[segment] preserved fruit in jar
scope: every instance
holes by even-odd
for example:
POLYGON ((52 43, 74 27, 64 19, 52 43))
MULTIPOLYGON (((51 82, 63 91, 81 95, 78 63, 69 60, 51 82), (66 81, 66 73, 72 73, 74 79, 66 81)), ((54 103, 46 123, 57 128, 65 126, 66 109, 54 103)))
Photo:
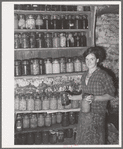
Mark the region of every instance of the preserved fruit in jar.
POLYGON ((30 128, 36 128, 37 126, 37 119, 36 114, 31 114, 30 117, 30 128))
POLYGON ((72 58, 67 58, 66 68, 66 72, 73 72, 73 63, 72 58))
POLYGON ((23 126, 24 130, 25 128, 29 128, 29 118, 27 114, 24 114, 23 119, 23 126))
POLYGON ((60 36, 60 47, 66 47, 66 40, 65 33, 61 33, 60 36))
POLYGON ((52 63, 53 73, 60 73, 60 67, 59 60, 56 58, 52 60, 52 63))
POLYGON ((58 130, 58 142, 64 142, 64 131, 62 130, 58 130))
POLYGON ((50 131, 50 139, 49 139, 51 144, 56 144, 57 142, 57 135, 55 131, 50 131))
POLYGON ((52 48, 53 47, 52 42, 52 34, 50 33, 45 33, 45 48, 52 48))
POLYGON ((27 110, 30 111, 34 111, 34 97, 31 93, 29 96, 28 94, 27 103, 27 110))
POLYGON ((14 103, 14 107, 16 111, 19 110, 19 106, 20 98, 18 94, 16 94, 15 97, 14 103))
POLYGON ((44 48, 45 47, 44 42, 45 42, 44 39, 43 33, 37 33, 36 36, 36 48, 44 48))
POLYGON ((39 95, 37 95, 34 102, 34 108, 36 111, 41 110, 42 104, 41 106, 41 101, 39 95))
POLYGON ((53 110, 57 109, 57 100, 55 96, 56 95, 51 95, 50 98, 50 109, 53 110))
POLYGON ((47 113, 47 115, 45 117, 45 126, 49 126, 47 127, 51 126, 52 120, 51 122, 51 117, 49 113, 47 113))
POLYGON ((54 113, 51 114, 51 119, 52 125, 55 124, 56 124, 56 114, 54 113))
POLYGON ((57 123, 61 123, 62 121, 62 113, 60 112, 59 111, 56 115, 56 119, 57 123))
POLYGON ((81 70, 81 66, 82 68, 81 63, 81 61, 79 57, 75 57, 74 60, 74 71, 76 72, 80 72, 81 70))
POLYGON ((35 20, 33 15, 27 15, 26 18, 26 29, 35 29, 35 20))
POLYGON ((29 60, 25 60, 27 59, 23 60, 22 61, 22 75, 27 76, 25 75, 30 75, 29 60))
POLYGON ((41 15, 37 15, 36 22, 36 29, 42 29, 43 27, 43 19, 41 15))
POLYGON ((60 73, 65 73, 66 71, 66 61, 65 57, 61 57, 60 60, 60 73))
POLYGON ((21 76, 22 75, 21 64, 21 60, 15 60, 14 63, 14 70, 15 76, 21 76))
POLYGON ((53 71, 52 66, 52 59, 51 58, 47 58, 45 61, 45 73, 48 74, 52 74, 53 71))
POLYGON ((27 102, 26 104, 26 99, 24 95, 23 94, 20 98, 20 102, 19 109, 21 111, 25 111, 26 110, 27 102))
POLYGON ((62 118, 62 126, 64 127, 69 126, 69 116, 68 112, 64 112, 62 118))
POLYGON ((40 75, 45 73, 44 60, 40 58, 39 59, 39 73, 40 75))
POLYGON ((44 115, 43 114, 39 114, 37 115, 38 119, 37 117, 38 123, 38 127, 40 127, 44 126, 44 115))
POLYGON ((21 47, 24 48, 29 48, 29 38, 28 33, 22 33, 22 40, 21 47))
POLYGON ((42 102, 42 109, 44 110, 48 110, 50 107, 50 102, 47 96, 45 96, 42 102))
POLYGON ((32 58, 34 59, 30 59, 30 71, 31 75, 39 75, 39 59, 37 58, 32 58))
POLYGON ((19 15, 18 28, 21 29, 25 29, 26 28, 26 24, 25 17, 24 15, 19 15))

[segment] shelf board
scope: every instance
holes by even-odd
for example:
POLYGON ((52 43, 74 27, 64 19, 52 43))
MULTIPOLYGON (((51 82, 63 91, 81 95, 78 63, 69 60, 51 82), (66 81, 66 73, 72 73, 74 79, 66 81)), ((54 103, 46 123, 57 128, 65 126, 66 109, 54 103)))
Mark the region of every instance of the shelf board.
POLYGON ((58 110, 60 109, 54 110, 47 110, 33 111, 15 111, 16 115, 18 113, 52 113, 63 112, 67 112, 74 111, 75 112, 80 111, 80 108, 76 108, 78 109, 66 109, 58 110))
POLYGON ((40 11, 28 10, 14 10, 14 13, 19 14, 26 14, 24 15, 29 14, 45 14, 49 15, 58 14, 56 15, 61 14, 59 15, 64 14, 74 14, 72 15, 76 14, 74 15, 79 14, 87 15, 91 14, 91 11, 42 11, 38 10, 40 11))
POLYGON ((82 50, 80 49, 84 50, 88 48, 89 47, 65 47, 61 48, 63 47, 59 47, 57 48, 27 48, 23 49, 19 48, 20 49, 14 49, 14 51, 41 51, 54 50, 76 50, 74 49, 82 50))
POLYGON ((22 32, 83 32, 81 31, 85 32, 84 31, 86 32, 90 30, 88 29, 14 29, 14 31, 19 33, 22 32))
POLYGON ((66 126, 68 127, 63 127, 62 124, 52 124, 54 125, 47 127, 49 126, 38 127, 33 129, 29 128, 27 129, 23 129, 23 130, 18 132, 16 131, 15 130, 15 134, 25 133, 30 132, 39 132, 43 131, 56 130, 66 129, 71 128, 76 128, 77 126, 77 124, 66 126))
POLYGON ((77 72, 75 73, 67 73, 53 74, 47 74, 41 75, 31 76, 33 75, 29 76, 15 76, 15 79, 24 79, 22 78, 26 79, 39 78, 52 77, 56 77, 60 76, 58 77, 63 76, 68 76, 81 75, 84 73, 82 72, 77 72))

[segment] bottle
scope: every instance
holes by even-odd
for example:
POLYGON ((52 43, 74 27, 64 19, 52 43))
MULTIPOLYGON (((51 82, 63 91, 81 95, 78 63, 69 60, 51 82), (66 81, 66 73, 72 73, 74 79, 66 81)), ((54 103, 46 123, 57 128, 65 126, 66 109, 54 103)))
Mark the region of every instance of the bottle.
POLYGON ((57 29, 57 24, 58 26, 57 21, 57 15, 53 15, 53 29, 57 29))
POLYGON ((81 32, 80 39, 80 46, 82 47, 86 47, 87 45, 86 36, 84 32, 81 32))
POLYGON ((28 33, 22 33, 22 45, 21 43, 22 48, 29 48, 29 38, 28 33))
POLYGON ((21 76, 22 74, 21 64, 21 60, 15 60, 14 63, 14 70, 15 76, 21 76))
POLYGON ((75 29, 79 29, 79 15, 76 15, 75 20, 76 20, 75 25, 75 29))
POLYGON ((52 74, 53 70, 52 65, 52 59, 51 58, 47 58, 46 60, 45 58, 45 70, 46 74, 52 74))
POLYGON ((71 100, 71 105, 73 109, 79 108, 79 100, 71 100))
POLYGON ((26 101, 25 95, 21 95, 20 100, 19 110, 21 111, 25 111, 26 109, 27 104, 26 101))
POLYGON ((32 31, 29 35, 29 47, 31 48, 35 48, 36 46, 36 39, 34 31, 33 33, 32 31))
POLYGON ((40 75, 44 74, 45 70, 44 64, 44 60, 40 58, 39 59, 39 73, 40 75))
POLYGON ((43 20, 42 16, 38 14, 35 22, 36 29, 42 29, 43 24, 43 20))
POLYGON ((36 10, 35 11, 39 10, 39 5, 35 4, 32 4, 32 10, 36 10))
POLYGON ((56 124, 56 113, 52 113, 51 116, 51 121, 52 125, 55 124, 56 124))
POLYGON ((67 38, 66 42, 67 40, 66 45, 68 47, 74 47, 74 38, 72 34, 73 33, 69 33, 67 34, 67 38))
POLYGON ((73 59, 71 58, 67 58, 66 68, 66 72, 73 72, 73 59))
POLYGON ((52 34, 50 33, 46 33, 45 36, 45 48, 52 48, 53 47, 52 42, 52 34))
POLYGON ((26 29, 35 29, 35 22, 34 15, 27 15, 26 18, 26 29))
POLYGON ((14 29, 18 29, 18 15, 16 14, 14 14, 14 29))
POLYGON ((74 71, 77 72, 81 72, 82 65, 81 67, 81 61, 79 57, 74 57, 74 71))
POLYGON ((79 24, 79 29, 83 29, 83 15, 78 16, 80 17, 79 24))
POLYGON ((27 110, 30 111, 34 111, 34 96, 31 94, 29 94, 27 98, 27 110))
POLYGON ((18 28, 21 29, 25 29, 26 28, 26 24, 25 17, 24 15, 19 15, 18 28))
POLYGON ((62 113, 60 112, 59 111, 56 115, 56 121, 59 125, 62 121, 62 113))
POLYGON ((60 20, 61 24, 61 25, 60 29, 64 29, 65 18, 64 15, 61 15, 60 18, 61 22, 60 20))
POLYGON ((47 31, 49 28, 48 29, 49 23, 49 15, 45 15, 45 21, 47 31))
POLYGON ((42 110, 48 110, 50 107, 50 102, 47 96, 46 95, 43 97, 42 106, 42 110))
POLYGON ((52 61, 53 74, 56 73, 60 73, 60 68, 59 59, 55 58, 52 60, 52 61))
POLYGON ((22 118, 21 114, 17 114, 16 120, 15 123, 15 130, 18 131, 22 131, 22 118))
POLYGON ((75 40, 74 45, 76 47, 80 47, 80 38, 79 33, 75 33, 74 36, 74 42, 75 40))
POLYGON ((64 24, 64 29, 69 29, 69 24, 68 15, 65 15, 64 24))
POLYGON ((24 114, 23 117, 23 129, 29 128, 29 119, 28 114, 24 114))
POLYGON ((21 141, 22 145, 26 145, 27 143, 27 134, 25 133, 26 134, 21 134, 21 141))
POLYGON ((44 115, 42 114, 37 114, 38 127, 43 127, 44 125, 44 115))
POLYGON ((60 60, 60 73, 65 73, 66 71, 66 58, 65 57, 61 57, 60 60))
POLYGON ((36 33, 36 48, 44 48, 45 46, 44 41, 45 43, 44 38, 44 37, 43 33, 36 33))
POLYGON ((83 29, 88 29, 88 19, 86 15, 83 15, 83 29))
POLYGON ((54 24, 53 15, 50 15, 48 23, 49 23, 48 26, 49 29, 54 29, 54 24))
POLYGON ((65 33, 61 33, 60 36, 60 47, 66 47, 66 40, 65 33))
POLYGON ((42 105, 39 94, 38 93, 34 101, 34 107, 35 111, 37 111, 41 110, 42 105))
POLYGON ((30 128, 36 128, 37 126, 37 118, 36 114, 30 114, 30 128))
POLYGON ((14 48, 16 49, 20 48, 20 42, 19 37, 19 33, 15 33, 14 36, 14 48))
POLYGON ((64 112, 62 118, 62 126, 65 127, 69 126, 69 116, 68 112, 64 112))
POLYGON ((64 134, 64 131, 62 130, 58 130, 58 142, 64 142, 64 136, 65 138, 64 134))
POLYGON ((22 61, 22 75, 25 76, 30 75, 30 71, 29 60, 25 60, 27 59, 23 60, 22 61))
POLYGON ((53 40, 53 48, 57 48, 60 47, 60 39, 57 33, 54 33, 53 40))
POLYGON ((17 94, 16 93, 14 100, 14 107, 15 111, 18 111, 19 109, 20 100, 20 96, 17 94))

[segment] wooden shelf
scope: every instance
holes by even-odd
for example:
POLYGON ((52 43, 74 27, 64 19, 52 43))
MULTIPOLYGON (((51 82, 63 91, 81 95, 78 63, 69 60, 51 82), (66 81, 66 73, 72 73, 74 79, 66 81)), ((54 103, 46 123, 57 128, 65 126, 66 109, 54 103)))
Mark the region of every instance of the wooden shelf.
POLYGON ((30 76, 16 76, 15 79, 23 79, 24 78, 25 79, 38 78, 50 77, 63 76, 68 76, 81 75, 84 73, 82 72, 77 72, 75 73, 68 73, 54 74, 46 74, 33 76, 32 75, 30 76))
POLYGON ((27 48, 23 49, 19 48, 20 49, 14 49, 14 51, 44 51, 51 50, 49 51, 54 50, 76 50, 74 49, 78 50, 76 49, 81 50, 85 50, 89 47, 65 47, 61 48, 63 47, 59 47, 57 48, 27 48))
POLYGON ((87 15, 91 14, 91 11, 41 11, 27 10, 14 10, 14 13, 21 14, 26 14, 24 15, 29 14, 45 14, 49 15, 58 14, 56 15, 61 14, 59 15, 64 14, 74 14, 72 15, 76 14, 74 15, 79 14, 87 15))
POLYGON ((23 133, 34 132, 48 131, 51 130, 58 130, 72 128, 76 128, 77 126, 77 124, 66 126, 68 127, 63 127, 62 124, 53 124, 53 125, 48 127, 48 126, 39 127, 32 129, 30 128, 26 129, 22 129, 24 130, 17 132, 19 131, 15 131, 15 134, 23 133))
POLYGON ((18 113, 51 113, 64 112, 68 112, 72 111, 76 112, 80 111, 80 108, 76 108, 78 109, 65 109, 59 110, 61 109, 53 110, 47 110, 33 111, 15 111, 16 115, 18 113))
POLYGON ((14 29, 14 32, 22 33, 23 32, 44 32, 42 33, 47 32, 86 32, 90 30, 88 29, 14 29))

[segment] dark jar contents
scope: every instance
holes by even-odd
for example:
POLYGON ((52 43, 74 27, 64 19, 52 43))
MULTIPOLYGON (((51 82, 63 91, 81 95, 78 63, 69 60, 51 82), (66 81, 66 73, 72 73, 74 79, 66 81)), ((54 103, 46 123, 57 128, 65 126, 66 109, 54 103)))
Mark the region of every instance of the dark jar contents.
POLYGON ((22 131, 22 116, 19 114, 18 113, 16 118, 15 125, 15 130, 18 131, 22 131))
POLYGON ((44 60, 40 58, 39 59, 39 74, 41 75, 45 73, 45 71, 44 60))
POLYGON ((84 15, 83 18, 83 29, 88 29, 88 19, 86 15, 84 15))
POLYGON ((79 112, 75 112, 75 123, 78 124, 79 116, 79 112))
POLYGON ((68 33, 67 35, 66 42, 66 46, 69 47, 74 47, 74 38, 72 33, 68 33))
POLYGON ((74 60, 74 71, 76 72, 80 72, 82 67, 81 64, 81 62, 80 57, 75 57, 74 60))
POLYGON ((31 32, 29 35, 29 47, 31 48, 35 48, 36 46, 36 37, 34 32, 31 32))
POLYGON ((57 137, 58 141, 59 142, 64 142, 64 131, 62 130, 58 130, 58 139, 57 137))
POLYGON ((55 131, 51 131, 50 134, 50 139, 49 139, 51 144, 56 144, 57 142, 57 135, 55 131))
POLYGON ((70 124, 73 124, 71 125, 75 124, 75 113, 71 111, 69 114, 69 120, 70 124))
POLYGON ((44 37, 43 33, 36 33, 36 48, 44 48, 45 46, 44 41, 45 43, 44 38, 44 37))
POLYGON ((15 76, 21 76, 22 74, 21 64, 21 60, 15 60, 14 63, 14 72, 15 76))
POLYGON ((33 128, 31 129, 36 128, 37 128, 37 118, 36 114, 30 114, 30 128, 33 128))
POLYGON ((34 144, 34 133, 30 132, 27 134, 27 144, 30 145, 34 144))
POLYGON ((66 58, 65 57, 61 57, 59 61, 60 61, 60 73, 65 73, 66 71, 66 58))
POLYGON ((27 114, 24 114, 23 117, 23 129, 29 128, 29 118, 27 114))
POLYGON ((53 47, 52 40, 52 34, 50 33, 45 33, 45 48, 52 48, 53 47))
POLYGON ((26 134, 21 134, 21 141, 22 145, 26 145, 27 143, 27 134, 25 133, 26 134))
POLYGON ((37 145, 42 143, 42 139, 41 132, 36 132, 35 135, 35 142, 34 140, 35 144, 37 144, 37 145))
POLYGON ((83 47, 87 46, 87 42, 85 33, 83 32, 81 32, 80 39, 80 46, 83 47))
POLYGON ((69 116, 68 112, 64 112, 62 118, 62 126, 64 127, 69 126, 69 116))
POLYGON ((15 136, 14 141, 15 145, 21 145, 22 143, 21 134, 15 134, 14 138, 15 136))
POLYGON ((49 142, 49 131, 43 131, 42 134, 42 140, 43 144, 48 144, 49 142))
POLYGON ((25 76, 30 75, 29 60, 22 60, 22 75, 25 76))
POLYGON ((68 138, 72 138, 73 136, 73 129, 72 128, 68 128, 66 131, 66 137, 68 138))
POLYGON ((81 43, 80 45, 80 33, 75 33, 74 36, 74 46, 76 47, 80 47, 81 43))
POLYGON ((29 37, 28 33, 22 33, 22 36, 21 41, 22 39, 21 47, 24 48, 29 48, 29 37))
POLYGON ((32 58, 34 59, 30 59, 30 71, 31 75, 39 75, 40 74, 39 71, 39 59, 37 58, 32 58))

